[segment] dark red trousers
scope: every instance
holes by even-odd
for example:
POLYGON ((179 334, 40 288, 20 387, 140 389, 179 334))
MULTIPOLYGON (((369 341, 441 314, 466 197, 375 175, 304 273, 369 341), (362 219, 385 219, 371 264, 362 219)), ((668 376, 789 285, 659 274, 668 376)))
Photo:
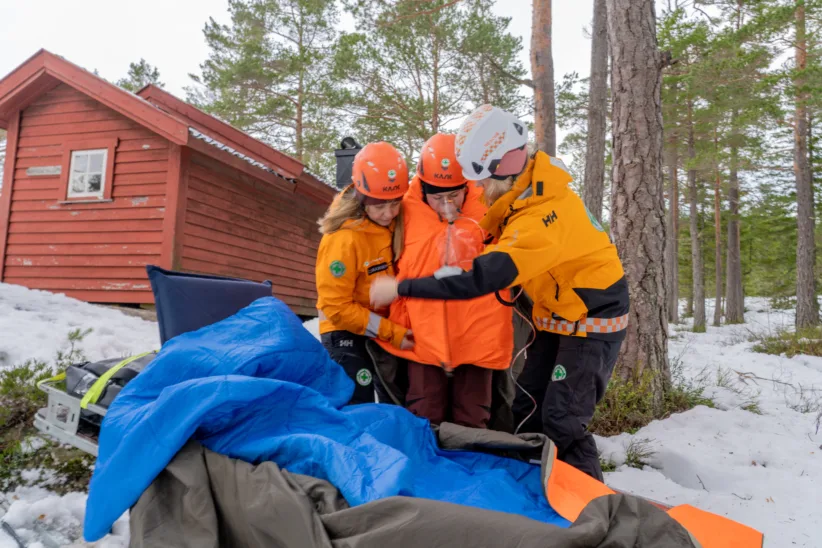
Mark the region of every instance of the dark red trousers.
POLYGON ((428 419, 433 424, 439 424, 446 421, 465 426, 477 428, 487 428, 490 415, 492 396, 492 370, 469 365, 462 365, 456 368, 450 379, 440 367, 408 361, 409 388, 406 400, 406 406, 414 415, 428 419))

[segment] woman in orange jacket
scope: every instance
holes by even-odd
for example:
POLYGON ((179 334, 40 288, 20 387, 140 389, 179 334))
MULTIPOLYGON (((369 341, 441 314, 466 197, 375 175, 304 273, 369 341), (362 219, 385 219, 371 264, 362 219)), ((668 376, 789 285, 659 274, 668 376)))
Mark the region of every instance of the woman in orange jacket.
MULTIPOLYGON (((471 427, 484 428, 488 425, 492 395, 492 372, 510 367, 513 345, 512 310, 498 302, 493 294, 463 301, 435 301, 403 297, 392 305, 389 320, 412 328, 416 344, 413 351, 400 351, 386 343, 380 343, 388 352, 408 360, 408 389, 405 406, 413 413, 437 425, 445 420, 471 427), (476 333, 484 333, 483 344, 477 344, 476 333)), ((486 232, 478 226, 487 209, 481 202, 482 190, 466 180, 455 155, 455 135, 436 134, 423 145, 416 174, 403 201, 402 243, 396 264, 398 280, 430 276, 442 268, 470 268, 472 261, 483 251, 486 232)))
POLYGON ((410 330, 385 318, 388 309, 369 308, 369 291, 372 281, 381 276, 394 275, 392 241, 395 223, 401 207, 401 200, 408 188, 408 168, 402 156, 390 143, 378 142, 366 145, 355 157, 352 170, 352 184, 338 194, 319 224, 322 237, 318 252, 315 272, 318 297, 317 307, 319 312, 321 341, 331 357, 343 367, 356 386, 350 404, 373 403, 375 386, 381 400, 387 400, 376 380, 374 365, 367 352, 365 344, 368 338, 386 342, 396 349, 412 349, 413 343, 410 330))

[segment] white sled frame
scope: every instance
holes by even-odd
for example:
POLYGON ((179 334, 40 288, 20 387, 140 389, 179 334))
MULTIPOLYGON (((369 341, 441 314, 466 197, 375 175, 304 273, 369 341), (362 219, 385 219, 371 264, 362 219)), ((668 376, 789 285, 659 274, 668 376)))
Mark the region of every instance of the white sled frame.
MULTIPOLYGON (((97 440, 79 433, 81 410, 81 398, 73 397, 54 385, 60 381, 45 381, 40 384, 40 388, 48 394, 48 405, 37 412, 34 419, 34 424, 38 431, 57 440, 58 442, 68 444, 96 457, 98 452, 97 440)), ((107 409, 95 404, 88 404, 85 410, 104 417, 107 409)))

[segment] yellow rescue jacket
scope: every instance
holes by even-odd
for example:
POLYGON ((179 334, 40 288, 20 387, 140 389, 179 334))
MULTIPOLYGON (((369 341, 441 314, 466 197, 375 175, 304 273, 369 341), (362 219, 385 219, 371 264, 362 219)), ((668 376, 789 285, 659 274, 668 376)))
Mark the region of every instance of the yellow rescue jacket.
POLYGON ((562 162, 538 151, 509 191, 493 204, 481 223, 496 240, 475 260, 471 271, 453 277, 406 280, 400 283, 398 295, 434 299, 464 299, 520 285, 534 302, 533 315, 534 325, 539 329, 560 334, 618 340, 623 339, 628 320, 629 302, 627 282, 615 247, 597 220, 588 212, 579 196, 567 185, 572 180, 562 162))
POLYGON ((370 309, 370 284, 377 276, 394 275, 392 247, 393 226, 385 228, 365 218, 346 221, 340 229, 332 233, 323 235, 318 250, 315 273, 318 296, 317 307, 320 315, 320 334, 341 330, 385 341, 398 349, 408 329, 385 319, 388 309, 375 311, 370 309))

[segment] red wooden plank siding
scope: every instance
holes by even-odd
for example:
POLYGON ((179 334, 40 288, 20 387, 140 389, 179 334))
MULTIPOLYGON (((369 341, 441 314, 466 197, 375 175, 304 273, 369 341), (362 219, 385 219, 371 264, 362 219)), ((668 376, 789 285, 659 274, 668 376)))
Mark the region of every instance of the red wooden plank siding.
POLYGON ((184 187, 187 183, 187 166, 189 159, 189 154, 187 150, 183 153, 182 147, 171 143, 168 152, 168 177, 166 197, 167 207, 164 218, 163 231, 165 237, 163 243, 161 251, 160 266, 170 270, 179 270, 179 247, 177 243, 182 241, 182 235, 177 235, 180 231, 184 214, 184 209, 186 192, 184 187))
POLYGON ((9 219, 11 212, 11 206, 14 182, 16 155, 18 149, 20 113, 13 115, 8 128, 6 156, 4 166, 4 170, 0 177, 2 177, 2 188, 0 188, 0 282, 4 281, 4 266, 3 261, 7 252, 7 239, 10 232, 9 219))
POLYGON ((316 293, 314 275, 314 263, 320 238, 315 221, 323 214, 325 206, 300 198, 289 192, 224 165, 194 150, 189 164, 184 226, 182 232, 181 267, 188 271, 272 282, 274 294, 299 314, 316 315, 316 293))
POLYGON ((163 224, 165 216, 169 147, 167 140, 67 85, 62 84, 35 101, 21 113, 18 147, 10 164, 12 184, 8 185, 11 195, 6 252, 1 269, 6 269, 1 281, 57 292, 92 302, 151 303, 153 299, 145 272, 145 264, 159 264, 163 241, 163 224), (112 202, 102 203, 61 204, 59 176, 29 176, 26 170, 30 167, 60 165, 66 141, 115 137, 119 140, 115 155, 112 202))

